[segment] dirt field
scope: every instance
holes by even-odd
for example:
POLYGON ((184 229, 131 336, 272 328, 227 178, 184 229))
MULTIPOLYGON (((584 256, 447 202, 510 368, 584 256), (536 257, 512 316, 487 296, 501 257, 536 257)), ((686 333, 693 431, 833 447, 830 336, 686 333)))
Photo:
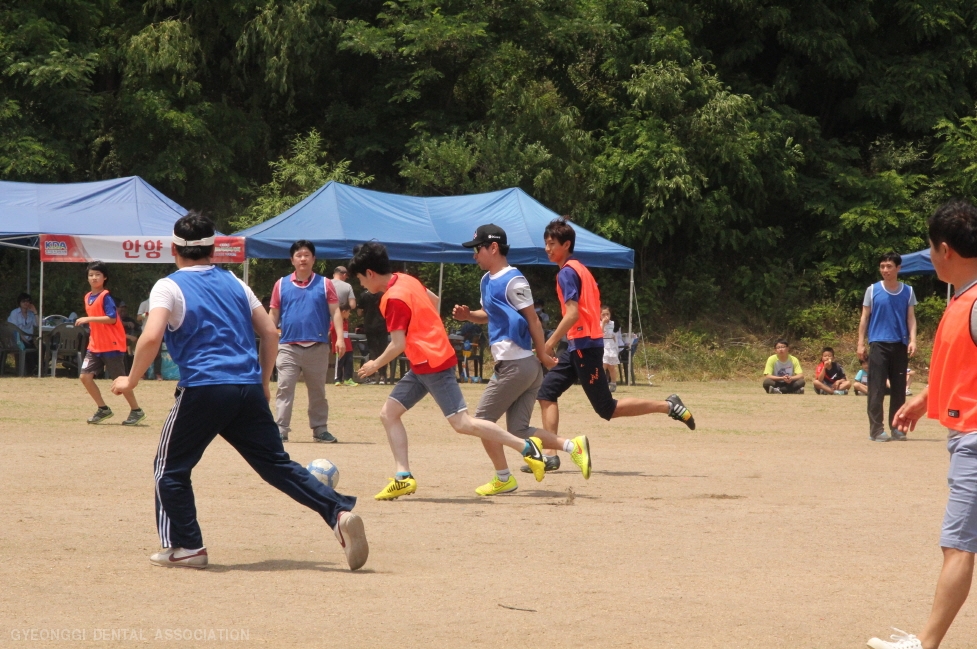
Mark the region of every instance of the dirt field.
MULTIPOLYGON (((75 379, 3 379, 0 384, 0 646, 101 646, 167 642, 173 646, 240 644, 280 647, 518 647, 819 648, 862 647, 870 635, 888 636, 890 625, 918 631, 928 611, 940 563, 938 536, 945 499, 945 433, 929 421, 906 443, 869 443, 863 397, 765 396, 755 383, 688 383, 618 391, 661 398, 677 390, 696 414, 696 433, 661 415, 606 423, 595 416, 577 390, 563 405, 563 432, 591 436, 595 474, 585 482, 571 462, 539 484, 520 472, 520 491, 510 496, 482 500, 472 490, 493 474, 477 440, 452 433, 430 399, 408 414, 412 465, 419 487, 417 495, 379 504, 372 497, 392 474, 393 464, 377 414, 390 387, 329 388, 332 428, 339 445, 315 445, 303 425, 305 398, 300 384, 295 430, 286 448, 299 463, 326 456, 341 468, 341 491, 357 495, 372 549, 366 569, 350 574, 335 538, 319 517, 263 483, 224 441, 215 441, 194 473, 198 511, 212 565, 205 572, 152 568, 147 556, 159 547, 154 525, 152 467, 160 427, 172 403, 173 383, 142 382, 138 392, 150 425, 131 430, 117 425, 127 412, 120 396, 107 399, 117 414, 110 425, 86 426, 94 406, 75 379)), ((947 649, 974 647, 977 636, 977 605, 967 603, 943 646, 947 649)), ((482 387, 465 387, 472 409, 482 387)))

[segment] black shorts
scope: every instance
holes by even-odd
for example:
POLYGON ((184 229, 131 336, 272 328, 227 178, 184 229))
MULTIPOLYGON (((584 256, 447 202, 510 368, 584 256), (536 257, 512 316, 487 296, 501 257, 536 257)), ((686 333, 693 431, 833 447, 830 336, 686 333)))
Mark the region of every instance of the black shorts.
POLYGON ((603 367, 603 346, 564 352, 560 354, 558 364, 546 373, 537 396, 537 400, 557 402, 559 397, 575 383, 579 381, 595 412, 603 419, 610 420, 616 409, 617 401, 612 397, 603 367))

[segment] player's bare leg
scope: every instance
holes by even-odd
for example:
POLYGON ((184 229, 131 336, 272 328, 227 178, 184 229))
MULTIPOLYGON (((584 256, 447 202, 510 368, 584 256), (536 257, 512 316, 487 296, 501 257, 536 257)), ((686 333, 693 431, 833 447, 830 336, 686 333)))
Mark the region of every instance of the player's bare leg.
POLYGON ((408 411, 401 403, 388 398, 381 410, 380 417, 388 438, 388 443, 393 454, 398 472, 410 473, 408 457, 408 442, 406 429, 402 421, 402 416, 408 411))
POLYGON ((670 404, 666 401, 660 401, 632 398, 626 398, 617 400, 617 406, 611 418, 639 416, 647 414, 658 413, 668 414, 670 410, 670 404))
POLYGON ((944 561, 938 582, 932 610, 923 631, 917 636, 924 649, 937 649, 958 612, 967 599, 973 579, 974 563, 975 554, 952 548, 943 548, 944 561))
MULTIPOLYGON (((557 435, 559 427, 559 410, 558 403, 553 401, 539 400, 541 412, 541 416, 543 427, 546 431, 552 431, 553 435, 557 435)), ((552 457, 556 457, 556 451, 545 453, 544 454, 552 457)), ((553 450, 553 445, 544 447, 548 450, 553 450)))
POLYGON ((88 392, 99 408, 103 408, 106 406, 99 389, 95 382, 94 375, 89 373, 82 373, 80 376, 80 380, 88 392))

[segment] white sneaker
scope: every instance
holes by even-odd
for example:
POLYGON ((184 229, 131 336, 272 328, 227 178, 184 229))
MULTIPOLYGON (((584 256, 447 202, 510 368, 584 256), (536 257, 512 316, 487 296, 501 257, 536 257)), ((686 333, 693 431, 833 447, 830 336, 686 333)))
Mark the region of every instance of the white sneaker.
POLYGON ((891 641, 885 641, 878 638, 873 638, 868 641, 867 645, 873 649, 923 649, 921 642, 916 636, 893 627, 897 633, 890 636, 891 641))
POLYGON ((366 563, 369 553, 369 548, 362 519, 357 515, 343 510, 339 515, 334 531, 337 539, 344 550, 350 569, 354 571, 360 568, 366 563))
POLYGON ((206 549, 202 548, 195 550, 187 550, 183 548, 163 548, 161 551, 151 555, 150 560, 155 565, 163 567, 182 567, 200 569, 206 568, 208 564, 208 557, 206 549))

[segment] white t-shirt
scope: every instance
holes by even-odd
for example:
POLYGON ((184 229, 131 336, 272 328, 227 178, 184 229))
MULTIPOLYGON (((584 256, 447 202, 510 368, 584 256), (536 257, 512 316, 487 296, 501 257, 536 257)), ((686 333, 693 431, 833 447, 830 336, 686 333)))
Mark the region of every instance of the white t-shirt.
MULTIPOLYGON (((524 276, 520 275, 510 280, 506 288, 506 298, 510 305, 518 311, 534 304, 529 283, 524 276)), ((491 355, 495 361, 516 360, 535 355, 532 350, 526 350, 510 340, 504 340, 491 344, 491 355)), ((490 279, 496 279, 515 268, 511 266, 507 266, 496 273, 489 274, 490 279)))
MULTIPOLYGON (((149 302, 149 310, 157 308, 165 308, 170 311, 170 316, 167 322, 169 330, 174 331, 181 327, 185 314, 185 299, 183 293, 178 284, 169 278, 164 278, 156 282, 151 292, 149 302)), ((252 310, 262 307, 261 303, 250 288, 240 278, 236 278, 244 290, 252 310)), ((212 269, 214 265, 195 265, 180 269, 176 272, 200 272, 212 269)))

